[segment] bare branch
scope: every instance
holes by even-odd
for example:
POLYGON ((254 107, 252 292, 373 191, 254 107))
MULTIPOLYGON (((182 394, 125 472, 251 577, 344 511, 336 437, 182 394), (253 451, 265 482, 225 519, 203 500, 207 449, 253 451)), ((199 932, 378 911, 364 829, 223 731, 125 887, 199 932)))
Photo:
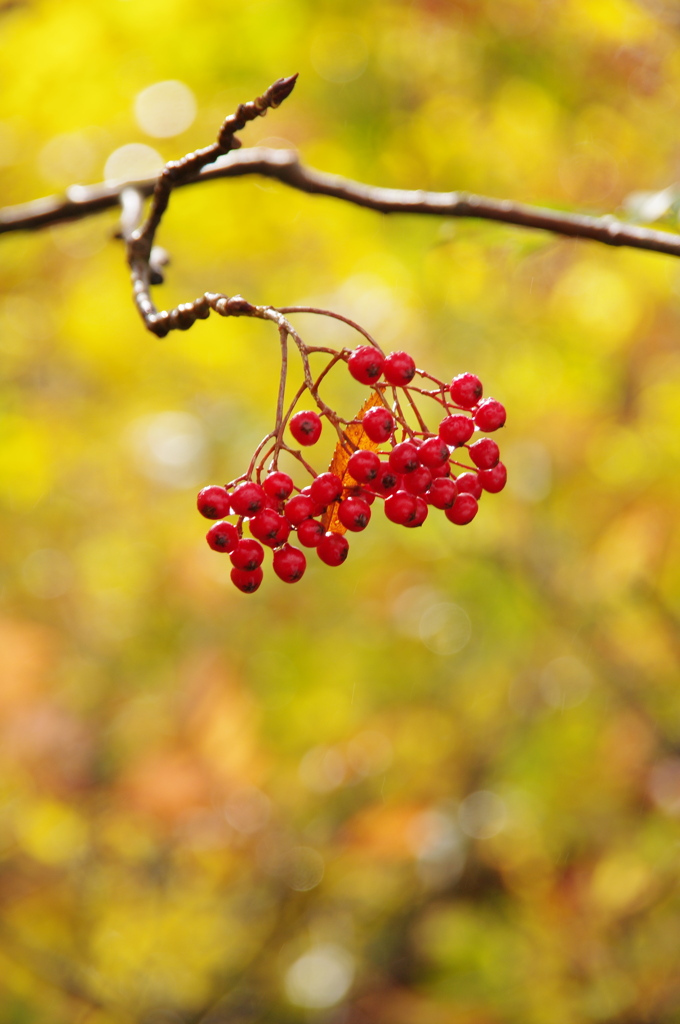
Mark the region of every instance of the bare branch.
MULTIPOLYGON (((303 166, 294 151, 255 147, 227 154, 199 172, 175 183, 176 188, 222 178, 233 178, 254 174, 277 180, 302 192, 329 196, 384 213, 414 213, 447 217, 478 218, 548 231, 555 234, 598 241, 607 245, 631 247, 680 256, 680 235, 626 223, 610 215, 595 217, 538 207, 461 192, 436 192, 391 189, 372 186, 303 166)), ((48 197, 0 210, 0 233, 23 230, 35 230, 51 225, 84 218, 119 205, 121 194, 129 183, 104 184, 89 186, 71 186, 64 197, 48 197)), ((153 194, 158 178, 132 183, 145 197, 153 194)))

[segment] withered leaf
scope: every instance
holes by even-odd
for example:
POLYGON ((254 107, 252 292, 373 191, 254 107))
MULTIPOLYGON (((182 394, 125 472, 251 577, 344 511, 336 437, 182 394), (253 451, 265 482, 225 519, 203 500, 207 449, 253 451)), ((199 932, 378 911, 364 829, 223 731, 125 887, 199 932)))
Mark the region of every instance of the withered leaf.
MULTIPOLYGON (((381 445, 371 440, 366 434, 361 421, 368 409, 374 406, 383 404, 378 394, 374 391, 354 417, 360 421, 349 425, 345 428, 345 433, 350 442, 360 449, 378 451, 381 445)), ((344 489, 355 487, 357 483, 350 475, 347 468, 351 454, 338 442, 328 471, 335 474, 342 480, 344 489)), ((340 521, 337 514, 339 503, 335 502, 327 508, 321 519, 325 530, 344 534, 346 529, 340 521)))

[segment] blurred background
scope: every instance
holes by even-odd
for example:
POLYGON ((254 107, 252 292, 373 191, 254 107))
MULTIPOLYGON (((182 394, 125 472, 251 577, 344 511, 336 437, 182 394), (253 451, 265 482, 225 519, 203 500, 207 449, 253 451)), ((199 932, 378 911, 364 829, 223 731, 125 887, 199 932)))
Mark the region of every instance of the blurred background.
MULTIPOLYGON (((338 570, 311 559, 305 579, 292 589, 267 572, 259 593, 244 597, 229 583, 229 560, 207 548, 194 497, 200 486, 237 477, 273 419, 279 342, 271 324, 215 318, 160 341, 143 330, 132 303, 115 210, 81 222, 0 239, 0 595, 0 1021, 105 1024, 320 1022, 324 1024, 540 1024, 680 1021, 680 553, 677 526, 680 491, 680 263, 667 256, 608 248, 489 223, 375 214, 254 177, 185 189, 174 196, 158 237, 174 260, 156 301, 165 309, 209 289, 271 304, 318 303, 360 320, 387 350, 405 348, 439 377, 472 370, 509 411, 500 442, 510 481, 465 529, 432 516, 420 531, 404 531, 377 515, 338 570)), ((16 0, 0 5, 0 179, 4 206, 101 180, 155 173, 164 161, 211 142, 223 117, 282 75, 301 72, 291 99, 242 132, 243 143, 296 148, 309 165, 385 186, 481 192, 510 199, 675 226, 680 192, 680 21, 675 4, 651 0, 203 0, 16 0)), ((299 317, 309 343, 356 344, 344 326, 299 317)), ((335 393, 349 417, 364 398, 347 374, 335 393)))

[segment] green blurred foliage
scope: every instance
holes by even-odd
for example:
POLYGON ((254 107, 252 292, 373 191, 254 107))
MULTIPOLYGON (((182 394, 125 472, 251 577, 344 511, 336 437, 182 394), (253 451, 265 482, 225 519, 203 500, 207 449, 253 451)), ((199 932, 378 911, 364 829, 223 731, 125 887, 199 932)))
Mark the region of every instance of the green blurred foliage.
MULTIPOLYGON (((509 486, 464 530, 430 518, 421 531, 401 531, 378 516, 337 571, 315 562, 293 590, 267 574, 260 592, 247 598, 230 587, 227 559, 208 551, 193 501, 199 485, 236 476, 272 419, 277 383, 277 331, 260 322, 211 320, 160 342, 144 332, 135 312, 114 214, 0 240, 0 498, 3 611, 0 621, 0 1022, 325 1022, 329 1024, 469 1024, 674 1021, 679 1019, 680 632, 678 268, 671 257, 601 247, 487 223, 382 216, 253 178, 187 189, 174 196, 158 237, 174 260, 158 299, 166 308, 210 288, 277 305, 315 301, 361 320, 387 350, 406 347, 434 374, 474 370, 510 410, 501 442, 510 473, 509 486)), ((294 145, 311 165, 383 185, 479 192, 569 209, 630 212, 632 192, 658 193, 677 182, 680 54, 677 13, 670 3, 627 0, 250 0, 93 0, 29 0, 0 9, 0 177, 4 204, 102 179, 109 154, 127 143, 144 143, 167 160, 211 141, 222 118, 282 74, 301 72, 291 99, 243 132, 244 144, 294 145), (197 101, 196 119, 176 137, 150 138, 134 119, 135 98, 149 85, 171 79, 186 83, 197 101)), ((308 341, 354 344, 345 327, 304 318, 308 341)), ((335 394, 349 417, 359 405, 361 389, 339 380, 335 394)))

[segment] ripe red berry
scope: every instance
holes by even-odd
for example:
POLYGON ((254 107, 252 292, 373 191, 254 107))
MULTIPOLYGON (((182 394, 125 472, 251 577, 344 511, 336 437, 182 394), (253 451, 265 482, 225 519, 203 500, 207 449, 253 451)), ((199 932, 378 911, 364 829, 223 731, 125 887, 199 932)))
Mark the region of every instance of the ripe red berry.
POLYGON ((479 469, 486 470, 493 468, 498 463, 500 454, 499 448, 494 440, 487 438, 481 438, 469 447, 469 454, 472 461, 479 469))
MULTIPOLYGON (((364 486, 358 486, 345 489, 344 497, 346 498, 350 496, 359 498, 369 505, 374 503, 376 495, 374 491, 364 486)), ((373 483, 369 486, 373 487, 373 483)))
POLYGON ((264 551, 261 545, 255 540, 247 538, 242 538, 230 555, 231 562, 236 569, 251 572, 261 565, 264 557, 264 551))
POLYGON ((316 549, 321 560, 330 566, 339 566, 346 560, 349 549, 349 544, 345 537, 341 534, 333 532, 327 532, 320 541, 316 549))
POLYGON ((483 488, 479 479, 479 474, 468 472, 459 475, 456 479, 456 483, 459 493, 468 493, 474 496, 478 501, 481 496, 483 488))
POLYGON ((234 512, 241 516, 254 516, 265 506, 266 498, 266 494, 263 488, 258 484, 252 481, 246 481, 238 486, 233 492, 231 496, 231 505, 234 512))
POLYGON ((348 361, 348 368, 352 376, 361 383, 368 385, 375 383, 381 376, 384 362, 384 358, 380 352, 372 346, 358 346, 350 355, 348 361))
POLYGON ((442 477, 449 477, 451 472, 451 466, 449 460, 443 464, 437 467, 430 468, 430 471, 433 477, 433 478, 442 477))
POLYGON ((245 593, 254 593, 259 587, 263 578, 263 573, 262 569, 258 567, 251 571, 240 569, 235 567, 231 571, 231 580, 238 589, 245 593))
POLYGON ((498 493, 504 488, 507 480, 507 471, 504 463, 498 462, 496 466, 488 469, 480 470, 478 475, 483 489, 490 493, 498 493))
POLYGON ((231 552, 237 545, 239 538, 237 530, 235 526, 228 522, 223 521, 214 524, 209 530, 206 535, 206 539, 210 547, 214 550, 220 552, 231 552))
POLYGON ((389 520, 399 525, 406 525, 416 518, 418 508, 416 496, 409 493, 403 490, 399 490, 387 497, 384 506, 386 515, 389 520))
POLYGON ((383 373, 386 381, 395 386, 403 386, 409 383, 413 378, 416 372, 416 366, 412 357, 407 353, 403 351, 396 351, 389 354, 386 358, 383 367, 383 373))
POLYGON ((454 403, 462 408, 469 409, 473 408, 481 398, 483 391, 482 383, 478 377, 471 373, 464 373, 456 376, 452 381, 450 387, 450 391, 451 397, 454 403))
POLYGON ((453 504, 458 492, 457 485, 455 481, 449 478, 434 479, 425 499, 437 509, 444 510, 450 508, 453 504))
POLYGON ((289 499, 284 508, 284 512, 285 516, 293 527, 297 527, 302 521, 317 514, 317 505, 310 495, 304 494, 298 494, 289 499))
POLYGON ((200 513, 205 517, 209 519, 221 519, 230 513, 230 497, 228 491, 224 487, 217 485, 209 485, 202 489, 197 496, 197 507, 200 513))
POLYGON ((336 474, 329 472, 325 472, 318 475, 309 487, 309 493, 313 500, 321 507, 325 507, 338 499, 342 492, 343 487, 342 480, 336 474))
POLYGON ((285 544, 273 553, 273 568, 275 573, 285 582, 292 583, 298 581, 303 575, 306 568, 306 558, 303 552, 299 549, 294 547, 289 544, 285 544))
POLYGON ((418 457, 420 464, 431 469, 436 468, 446 463, 449 458, 449 447, 440 437, 437 436, 426 439, 418 450, 418 457))
POLYGON ((314 506, 314 509, 312 513, 313 516, 319 515, 325 511, 326 506, 314 500, 311 491, 311 485, 308 485, 301 489, 301 494, 312 498, 314 506))
POLYGON ((506 411, 503 405, 499 402, 492 398, 487 398, 480 406, 475 415, 475 422, 479 430, 490 432, 497 430, 505 424, 506 418, 506 411))
POLYGON ((402 524, 409 528, 413 528, 421 526, 427 517, 429 510, 426 500, 420 496, 416 496, 416 512, 413 519, 404 524, 402 524))
POLYGON ((318 520, 313 518, 309 518, 302 521, 297 528, 297 536, 300 543, 306 547, 317 547, 325 532, 324 525, 318 520))
POLYGON ((276 547, 287 540, 292 526, 287 519, 273 510, 266 508, 249 521, 250 532, 257 540, 271 547, 276 547))
POLYGON ((380 468, 380 460, 378 456, 375 452, 368 450, 357 450, 350 458, 348 464, 348 470, 353 479, 360 483, 368 484, 376 478, 380 468))
POLYGON ((445 515, 448 520, 457 525, 464 525, 470 522, 476 516, 478 509, 478 505, 477 501, 472 494, 464 493, 457 496, 452 506, 445 510, 445 515))
POLYGON ((282 501, 289 497, 293 489, 293 481, 289 475, 280 471, 276 471, 269 474, 263 482, 263 488, 267 496, 277 501, 282 501))
POLYGON ((383 406, 376 406, 367 410, 361 422, 364 429, 368 437, 373 441, 380 444, 385 443, 391 436, 394 430, 395 424, 394 418, 391 412, 383 406))
POLYGON ((293 415, 289 422, 289 428, 293 436, 298 443, 303 446, 310 446, 316 443, 321 435, 322 427, 322 423, 318 414, 313 411, 300 411, 293 415))
POLYGON ((474 421, 469 417, 462 414, 454 414, 447 417, 440 423, 438 432, 441 439, 448 445, 452 447, 457 447, 466 443, 474 433, 475 427, 474 421))
POLYGON ((390 467, 389 463, 381 461, 378 473, 374 481, 370 485, 375 492, 380 495, 385 496, 397 489, 402 475, 397 473, 390 467))
POLYGON ((431 485, 433 479, 431 471, 425 466, 419 466, 412 472, 404 475, 403 480, 403 488, 411 494, 420 495, 425 493, 431 485))
POLYGON ((343 500, 338 509, 338 517, 343 526, 354 532, 359 532, 366 528, 371 517, 371 510, 368 504, 359 497, 349 496, 343 500))
POLYGON ((419 466, 418 455, 418 448, 411 442, 405 441, 396 445, 390 454, 389 459, 389 466, 396 472, 401 474, 413 472, 419 466))

